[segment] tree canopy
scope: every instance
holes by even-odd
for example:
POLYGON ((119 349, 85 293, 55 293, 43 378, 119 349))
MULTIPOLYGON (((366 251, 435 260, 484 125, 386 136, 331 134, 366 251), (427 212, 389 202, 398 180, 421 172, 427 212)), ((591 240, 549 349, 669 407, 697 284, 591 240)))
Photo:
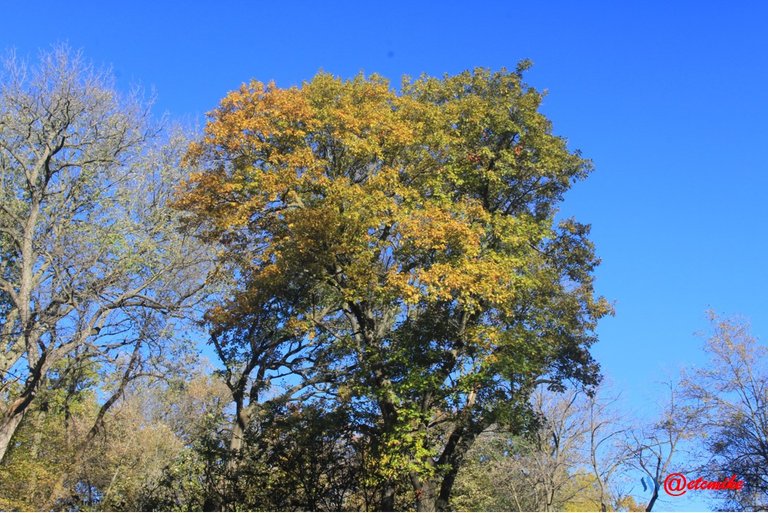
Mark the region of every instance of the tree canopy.
POLYGON ((162 143, 147 117, 146 108, 135 98, 119 96, 111 87, 108 75, 99 72, 64 47, 45 54, 38 65, 30 68, 12 59, 3 68, 0 89, 0 252, 4 256, 0 264, 0 390, 4 400, 0 407, 0 461, 14 433, 48 376, 64 359, 98 362, 108 367, 126 363, 129 376, 166 349, 171 321, 194 303, 202 284, 207 258, 196 241, 174 229, 176 215, 167 206, 173 190, 173 175, 178 176, 179 138, 162 143))
MULTIPOLYGON (((598 367, 589 354, 597 320, 611 311, 607 303, 593 292, 593 271, 598 262, 588 237, 589 227, 574 220, 555 221, 558 204, 573 183, 587 176, 592 166, 552 132, 551 122, 538 111, 542 96, 523 82, 524 62, 514 72, 478 69, 455 76, 404 80, 399 93, 378 75, 345 81, 323 73, 299 87, 285 89, 253 82, 226 96, 210 116, 203 139, 191 147, 188 159, 205 170, 192 176, 176 206, 190 213, 187 223, 208 242, 222 245, 221 261, 236 271, 240 285, 230 303, 209 313, 212 326, 253 327, 253 313, 271 303, 264 295, 285 298, 285 291, 296 291, 280 323, 285 340, 311 340, 314 347, 326 347, 324 368, 337 371, 333 390, 342 400, 358 403, 361 421, 373 435, 379 478, 391 482, 407 476, 420 508, 446 507, 451 486, 463 454, 477 435, 493 423, 524 426, 529 391, 543 381, 558 389, 569 378, 590 386, 598 381, 598 367)), ((393 485, 380 504, 387 509, 396 507, 393 485)))
POLYGON ((742 322, 712 316, 713 330, 703 349, 711 361, 685 369, 656 420, 621 413, 619 394, 606 387, 591 353, 599 320, 613 311, 594 289, 597 259, 587 225, 558 213, 568 189, 591 173, 592 165, 558 136, 540 109, 543 95, 525 83, 526 61, 513 71, 477 69, 452 76, 405 78, 397 88, 378 75, 342 79, 323 72, 295 88, 253 81, 226 95, 197 136, 158 126, 140 95, 119 95, 110 78, 67 49, 54 49, 33 66, 10 59, 0 78, 0 508, 15 510, 363 510, 652 510, 669 501, 662 482, 667 475, 733 476, 745 485, 739 490, 711 490, 711 499, 738 509, 761 509, 766 502, 766 350, 742 322))

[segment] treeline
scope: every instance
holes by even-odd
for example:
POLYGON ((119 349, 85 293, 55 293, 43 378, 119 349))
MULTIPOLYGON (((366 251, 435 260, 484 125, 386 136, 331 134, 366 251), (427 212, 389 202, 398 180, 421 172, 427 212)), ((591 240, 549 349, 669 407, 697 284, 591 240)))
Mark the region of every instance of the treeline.
POLYGON ((599 367, 590 354, 597 322, 612 309, 592 288, 596 259, 587 224, 555 218, 565 191, 591 171, 591 163, 569 149, 539 110, 542 95, 524 83, 525 61, 513 71, 476 70, 450 77, 405 79, 398 93, 378 75, 344 81, 325 74, 289 90, 253 82, 227 95, 210 115, 202 136, 156 124, 142 96, 117 94, 109 78, 66 49, 56 49, 31 67, 10 58, 3 71, 0 99, 0 509, 113 510, 627 510, 653 508, 666 473, 684 470, 742 475, 748 484, 745 492, 720 494, 740 508, 765 508, 767 427, 765 352, 737 323, 719 322, 706 350, 717 358, 714 366, 694 370, 674 385, 665 416, 641 429, 618 412, 600 389, 599 367), (199 340, 207 341, 208 364, 199 354, 199 340), (704 444, 690 443, 705 432, 704 444), (639 475, 647 492, 638 494, 639 475))

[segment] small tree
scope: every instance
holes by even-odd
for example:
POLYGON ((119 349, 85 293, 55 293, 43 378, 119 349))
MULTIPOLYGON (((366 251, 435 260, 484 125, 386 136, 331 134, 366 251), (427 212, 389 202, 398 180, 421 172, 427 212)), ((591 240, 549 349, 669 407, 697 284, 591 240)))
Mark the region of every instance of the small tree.
POLYGON ((604 400, 600 392, 592 396, 579 391, 570 390, 563 393, 555 393, 539 388, 533 396, 532 405, 539 418, 539 423, 532 431, 522 436, 490 431, 482 434, 468 455, 468 466, 459 474, 457 496, 451 505, 462 510, 492 510, 537 511, 569 510, 574 508, 612 510, 619 508, 625 499, 617 482, 618 470, 625 461, 625 456, 617 442, 625 429, 617 417, 610 412, 612 401, 604 400))
POLYGON ((724 492, 731 510, 763 510, 768 508, 768 347, 752 336, 748 325, 744 320, 722 318, 710 312, 712 331, 703 348, 710 359, 706 365, 689 369, 685 374, 682 387, 685 397, 700 409, 699 430, 705 435, 704 444, 708 454, 703 468, 711 475, 725 478, 735 474, 746 482, 743 490, 724 492))
POLYGON ((619 481, 622 469, 625 467, 630 454, 621 439, 629 430, 628 424, 613 408, 619 397, 608 398, 604 397, 600 389, 595 395, 588 398, 586 403, 588 428, 586 445, 588 457, 588 466, 594 478, 597 491, 597 499, 601 511, 617 510, 627 504, 633 504, 631 497, 626 492, 619 481))
MULTIPOLYGON (((681 454, 687 453, 691 448, 687 443, 696 433, 696 427, 701 412, 687 404, 681 396, 679 385, 668 382, 669 397, 658 419, 649 425, 640 427, 628 432, 626 449, 629 455, 628 462, 629 467, 639 470, 643 475, 643 481, 651 493, 644 510, 651 512, 658 499, 663 482, 675 463, 679 461, 681 454)), ((685 469, 677 467, 676 471, 692 470, 694 465, 689 457, 689 468, 685 469)))

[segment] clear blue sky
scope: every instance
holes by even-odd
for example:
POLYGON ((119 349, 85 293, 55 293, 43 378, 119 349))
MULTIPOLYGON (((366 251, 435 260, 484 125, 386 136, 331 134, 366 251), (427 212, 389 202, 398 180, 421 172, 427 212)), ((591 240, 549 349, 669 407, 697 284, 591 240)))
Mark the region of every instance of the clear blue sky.
MULTIPOLYGON (((768 277, 765 254, 768 249, 768 217, 764 200, 768 186, 768 5, 760 2, 470 2, 345 2, 153 2, 3 1, 0 17, 0 49, 16 48, 19 54, 35 57, 37 50, 65 40, 97 63, 111 64, 122 88, 137 83, 156 89, 158 110, 189 121, 200 120, 227 91, 252 78, 275 81, 282 86, 298 84, 322 69, 343 76, 376 71, 398 83, 401 75, 454 73, 477 66, 512 68, 523 57, 535 61, 527 80, 536 87, 550 90, 542 109, 553 119, 555 131, 595 162, 596 172, 567 195, 563 213, 593 224, 593 238, 604 262, 597 274, 598 291, 616 303, 616 316, 603 322, 595 352, 605 371, 633 408, 652 413, 662 390, 655 384, 688 362, 700 361, 700 341, 692 333, 706 329, 705 309, 751 318, 756 335, 768 334, 768 277)), ((669 501, 662 507, 678 509, 688 503, 669 501)))

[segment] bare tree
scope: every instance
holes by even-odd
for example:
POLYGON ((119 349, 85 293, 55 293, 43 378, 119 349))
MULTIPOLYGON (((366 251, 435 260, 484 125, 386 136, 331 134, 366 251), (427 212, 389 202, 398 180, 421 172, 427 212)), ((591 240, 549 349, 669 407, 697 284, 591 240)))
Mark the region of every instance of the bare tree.
POLYGON ((712 331, 703 348, 710 359, 707 364, 687 370, 682 385, 684 396, 702 412, 698 417, 700 430, 704 437, 707 454, 703 467, 712 476, 728 477, 735 474, 746 482, 744 491, 723 491, 730 502, 729 509, 762 510, 768 508, 768 348, 751 335, 749 326, 745 320, 720 318, 710 311, 712 331))
POLYGON ((605 396, 604 389, 598 389, 591 395, 577 390, 569 391, 562 395, 540 390, 535 397, 535 407, 545 419, 544 431, 546 443, 539 442, 540 453, 543 457, 538 463, 538 475, 545 477, 539 481, 545 483, 546 501, 540 509, 548 511, 561 508, 568 501, 596 502, 602 511, 615 510, 624 498, 617 479, 619 472, 626 463, 629 454, 624 445, 620 443, 621 437, 629 429, 613 409, 617 398, 605 396))
POLYGON ((533 397, 534 408, 544 417, 544 425, 535 438, 536 456, 532 462, 543 492, 539 507, 539 511, 551 511, 561 509, 561 505, 573 498, 582 490, 572 488, 571 471, 580 466, 583 456, 581 449, 586 440, 589 426, 580 403, 584 395, 578 391, 570 391, 561 396, 540 390, 533 397))
MULTIPOLYGON (((663 480, 681 454, 690 453, 686 443, 695 433, 699 412, 694 410, 680 398, 679 386, 673 383, 668 383, 669 398, 658 420, 649 425, 629 432, 627 439, 627 450, 630 455, 629 466, 641 471, 648 481, 651 494, 646 505, 645 511, 652 511, 659 497, 659 493, 663 480)), ((680 471, 690 469, 676 469, 680 471)))
POLYGON ((541 419, 538 428, 528 437, 514 437, 507 434, 488 431, 480 436, 476 447, 470 450, 468 469, 461 475, 456 504, 460 509, 479 509, 529 511, 549 511, 573 508, 616 510, 625 498, 618 483, 619 473, 629 455, 620 442, 627 429, 617 414, 613 413, 615 398, 606 399, 600 389, 592 396, 576 389, 557 394, 540 387, 533 395, 532 406, 541 419))
POLYGON ((612 408, 619 397, 604 398, 599 389, 594 396, 588 397, 586 407, 588 411, 588 429, 586 446, 588 450, 589 467, 593 473, 597 487, 600 509, 604 512, 617 507, 627 496, 619 487, 616 477, 626 464, 630 454, 625 445, 621 443, 622 437, 628 430, 627 425, 612 408))
POLYGON ((178 166, 181 142, 163 147, 149 123, 146 107, 134 98, 121 98, 111 87, 108 75, 96 71, 68 49, 56 49, 43 55, 38 66, 32 69, 12 58, 6 62, 0 82, 0 236, 0 292, 0 461, 4 457, 12 437, 51 368, 69 355, 118 361, 120 354, 134 352, 136 337, 148 315, 157 316, 153 327, 164 329, 167 320, 191 305, 200 289, 206 257, 199 243, 189 244, 185 236, 175 231, 176 216, 166 207, 181 173, 178 166))

